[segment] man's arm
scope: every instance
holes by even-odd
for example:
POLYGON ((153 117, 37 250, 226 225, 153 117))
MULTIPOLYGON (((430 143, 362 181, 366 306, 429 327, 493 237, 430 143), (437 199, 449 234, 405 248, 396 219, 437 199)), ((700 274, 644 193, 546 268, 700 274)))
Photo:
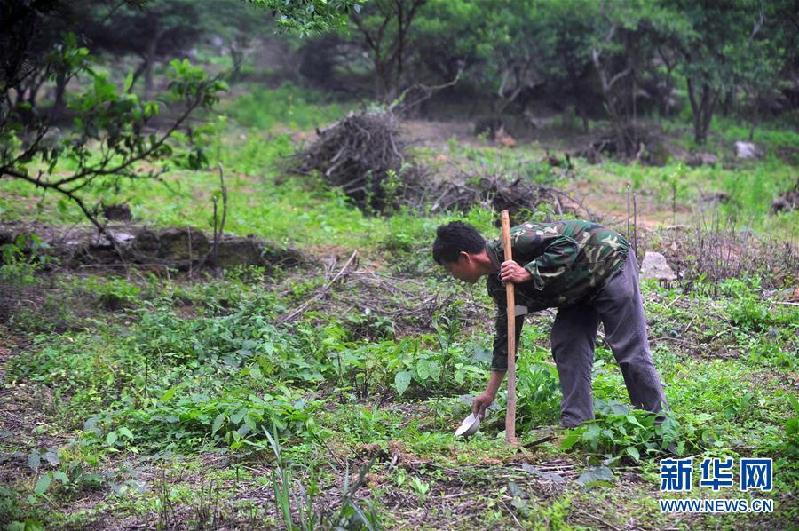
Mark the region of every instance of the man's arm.
POLYGON ((550 243, 542 254, 535 259, 528 263, 523 265, 523 269, 530 273, 533 286, 536 290, 543 290, 548 283, 560 277, 569 271, 572 266, 579 255, 581 248, 579 244, 573 239, 567 236, 561 236, 550 243))
POLYGON ((489 379, 486 390, 482 394, 477 396, 473 401, 472 406, 472 414, 482 419, 485 415, 486 410, 493 402, 497 392, 503 380, 506 371, 502 370, 492 370, 489 379))
MULTIPOLYGON (((472 405, 472 413, 481 418, 485 415, 486 408, 493 402, 507 370, 507 345, 507 312, 505 294, 503 290, 495 296, 496 313, 495 318, 495 331, 493 355, 489 380, 485 391, 474 399, 472 405)), ((517 350, 525 315, 516 316, 516 328, 515 326, 517 350)))
MULTIPOLYGON (((501 291, 495 299, 495 332, 493 346, 493 356, 491 366, 492 371, 500 371, 504 374, 507 369, 508 363, 507 305, 506 300, 505 293, 501 291)), ((521 332, 526 314, 516 315, 515 331, 518 356, 518 349, 521 332)))

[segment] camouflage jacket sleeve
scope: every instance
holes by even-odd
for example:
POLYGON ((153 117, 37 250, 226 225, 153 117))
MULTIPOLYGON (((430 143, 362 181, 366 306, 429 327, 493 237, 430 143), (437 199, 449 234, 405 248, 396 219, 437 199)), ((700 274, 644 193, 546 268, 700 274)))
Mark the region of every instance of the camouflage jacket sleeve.
MULTIPOLYGON (((558 231, 550 229, 536 230, 529 226, 519 226, 513 228, 511 232, 512 252, 514 259, 534 276, 531 283, 536 290, 543 290, 551 279, 556 279, 565 273, 580 251, 579 246, 571 237, 561 235, 558 231)), ((495 329, 492 370, 507 371, 507 300, 504 285, 493 277, 488 283, 488 290, 495 302, 495 329)), ((525 312, 542 310, 547 305, 534 305, 534 301, 523 295, 517 285, 516 292, 516 303, 526 305, 525 312)), ((516 315, 516 344, 518 353, 520 335, 525 315, 516 315)), ((500 248, 495 251, 500 258, 500 248)))

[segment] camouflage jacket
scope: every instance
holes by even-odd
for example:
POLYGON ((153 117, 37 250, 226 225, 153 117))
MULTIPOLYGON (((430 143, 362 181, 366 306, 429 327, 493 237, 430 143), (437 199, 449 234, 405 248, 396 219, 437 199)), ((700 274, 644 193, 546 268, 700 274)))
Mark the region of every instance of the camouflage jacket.
MULTIPOLYGON (((620 270, 628 254, 629 244, 620 234, 594 223, 580 220, 571 220, 551 223, 527 223, 511 228, 512 258, 532 274, 532 280, 515 285, 516 323, 517 344, 525 314, 551 307, 569 306, 579 302, 588 302, 613 274, 620 270)), ((507 335, 506 290, 496 273, 488 275, 487 285, 488 293, 494 300, 496 305, 495 333, 492 370, 507 370, 507 335)), ((488 255, 497 267, 505 260, 501 239, 487 242, 488 255)))

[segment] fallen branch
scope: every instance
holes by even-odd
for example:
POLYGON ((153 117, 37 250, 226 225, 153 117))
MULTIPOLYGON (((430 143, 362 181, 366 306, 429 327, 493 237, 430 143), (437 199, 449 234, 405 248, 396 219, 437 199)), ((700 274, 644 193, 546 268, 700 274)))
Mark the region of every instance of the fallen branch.
POLYGON ((417 83, 406 89, 402 93, 391 105, 389 108, 390 111, 399 113, 406 112, 428 99, 435 93, 446 88, 453 86, 457 83, 463 74, 464 64, 461 63, 456 74, 453 79, 442 84, 430 86, 421 83, 417 83), (406 102, 407 95, 414 91, 419 91, 422 95, 418 98, 410 102, 406 102))
POLYGON ((357 267, 357 262, 356 260, 358 253, 356 249, 344 265, 333 278, 315 292, 314 295, 307 300, 298 308, 289 314, 278 319, 278 322, 283 323, 290 322, 305 312, 311 304, 320 299, 328 293, 332 285, 336 283, 345 273, 349 273, 348 268, 354 263, 353 269, 357 267))

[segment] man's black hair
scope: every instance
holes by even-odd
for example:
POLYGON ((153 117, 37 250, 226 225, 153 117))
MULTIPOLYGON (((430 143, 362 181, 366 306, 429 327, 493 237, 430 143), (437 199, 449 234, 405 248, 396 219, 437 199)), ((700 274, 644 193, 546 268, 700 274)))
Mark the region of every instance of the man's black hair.
POLYGON ((432 255, 435 262, 442 265, 446 263, 452 263, 457 261, 462 251, 469 253, 478 253, 484 249, 486 245, 486 241, 478 231, 472 226, 459 221, 455 221, 445 225, 439 226, 437 230, 437 236, 432 248, 432 255))

